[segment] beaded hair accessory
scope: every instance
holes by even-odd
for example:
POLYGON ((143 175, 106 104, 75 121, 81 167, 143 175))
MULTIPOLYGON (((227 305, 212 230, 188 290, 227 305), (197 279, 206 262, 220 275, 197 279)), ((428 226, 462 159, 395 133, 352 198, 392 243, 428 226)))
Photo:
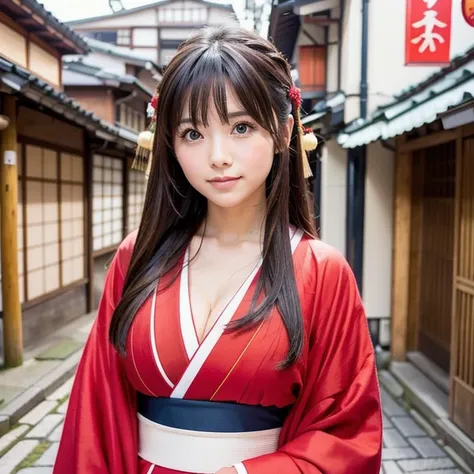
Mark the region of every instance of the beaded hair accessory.
MULTIPOLYGON (((148 178, 151 166, 151 154, 153 147, 156 127, 157 111, 159 98, 158 91, 148 105, 147 112, 147 116, 151 119, 151 123, 146 131, 140 133, 137 142, 136 156, 131 168, 144 172, 148 178)), ((318 146, 318 141, 311 128, 306 128, 301 125, 300 114, 300 108, 302 103, 301 90, 292 84, 288 91, 288 99, 292 102, 295 113, 295 121, 300 133, 300 138, 302 147, 305 152, 313 151, 318 146)), ((304 152, 302 158, 303 162, 304 178, 308 178, 312 176, 307 154, 304 152)))
MULTIPOLYGON (((288 97, 292 103, 295 111, 295 118, 296 126, 299 128, 302 146, 304 152, 309 152, 315 150, 318 144, 318 141, 311 128, 303 127, 301 123, 300 114, 300 110, 302 103, 301 90, 293 84, 288 91, 288 97)), ((306 153, 303 153, 303 161, 304 177, 308 178, 312 176, 312 173, 306 153)))

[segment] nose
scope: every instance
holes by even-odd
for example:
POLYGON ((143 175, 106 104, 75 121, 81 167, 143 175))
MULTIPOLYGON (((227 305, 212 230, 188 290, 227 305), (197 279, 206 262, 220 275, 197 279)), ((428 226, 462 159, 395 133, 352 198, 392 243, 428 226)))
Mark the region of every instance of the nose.
POLYGON ((230 148, 226 142, 225 138, 221 136, 215 136, 212 140, 212 146, 210 151, 209 162, 210 166, 214 168, 220 168, 227 167, 231 166, 233 162, 232 157, 230 152, 230 148))

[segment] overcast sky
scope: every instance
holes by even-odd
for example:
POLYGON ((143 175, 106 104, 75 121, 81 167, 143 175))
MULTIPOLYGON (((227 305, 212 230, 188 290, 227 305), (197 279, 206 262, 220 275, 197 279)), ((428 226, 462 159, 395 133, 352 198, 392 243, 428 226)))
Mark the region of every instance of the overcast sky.
MULTIPOLYGON (((46 8, 61 21, 67 21, 82 18, 86 18, 111 13, 108 0, 39 0, 46 8)), ((152 0, 122 0, 124 8, 131 8, 155 2, 152 0)), ((245 0, 230 1, 232 0, 213 0, 217 3, 233 3, 236 13, 239 14, 241 6, 245 0)))

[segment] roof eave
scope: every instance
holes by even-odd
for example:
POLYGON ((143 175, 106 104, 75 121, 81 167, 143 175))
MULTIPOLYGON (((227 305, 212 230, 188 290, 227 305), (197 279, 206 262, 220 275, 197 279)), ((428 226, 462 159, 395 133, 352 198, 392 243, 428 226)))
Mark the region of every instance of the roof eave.
POLYGON ((24 97, 40 105, 49 109, 54 113, 98 135, 106 133, 109 137, 109 141, 116 142, 128 149, 133 150, 136 146, 135 140, 125 138, 120 132, 119 128, 100 119, 92 113, 83 108, 77 103, 63 93, 58 93, 51 87, 47 85, 43 85, 39 87, 34 83, 39 80, 34 76, 24 77, 13 71, 15 67, 13 64, 12 71, 8 72, 0 72, 0 82, 9 89, 11 94, 24 97))
POLYGON ((86 54, 89 50, 87 44, 80 36, 59 20, 43 7, 43 5, 34 0, 21 0, 21 2, 7 1, 2 2, 2 4, 8 14, 30 33, 35 33, 42 39, 58 51, 61 55, 72 54, 86 54))
MULTIPOLYGON (((112 18, 142 11, 151 8, 155 8, 166 4, 176 0, 171 0, 170 2, 162 1, 152 3, 128 9, 121 10, 117 12, 110 14, 93 17, 74 20, 65 23, 72 26, 81 25, 92 22, 99 21, 112 18)), ((232 4, 221 4, 210 2, 202 1, 202 3, 211 7, 229 11, 235 13, 235 11, 232 4)))

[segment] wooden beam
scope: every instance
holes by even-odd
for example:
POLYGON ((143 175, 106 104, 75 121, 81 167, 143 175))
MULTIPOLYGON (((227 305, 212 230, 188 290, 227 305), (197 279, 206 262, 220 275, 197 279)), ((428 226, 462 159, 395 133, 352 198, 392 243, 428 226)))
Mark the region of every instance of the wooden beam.
POLYGON ((455 405, 455 385, 454 381, 457 373, 459 337, 458 318, 456 317, 457 299, 459 264, 458 254, 459 250, 459 241, 461 237, 461 210, 462 188, 463 154, 463 141, 462 137, 458 137, 456 144, 455 171, 456 172, 455 185, 455 212, 454 227, 453 231, 454 235, 453 266, 453 279, 451 317, 451 346, 450 369, 449 375, 450 379, 449 413, 451 417, 454 415, 455 405))
POLYGON ((465 138, 471 137, 474 136, 474 123, 472 123, 462 126, 462 137, 465 138))
POLYGON ((333 24, 338 24, 340 23, 340 19, 336 18, 311 18, 305 17, 304 22, 304 24, 312 24, 322 26, 327 26, 333 24))
POLYGON ((4 360, 6 368, 20 366, 23 362, 22 317, 19 295, 18 250, 17 236, 18 232, 18 188, 17 155, 16 101, 13 96, 5 95, 4 100, 4 114, 10 119, 10 124, 1 134, 0 148, 2 161, 1 166, 1 245, 3 313, 4 360))
POLYGON ((422 236, 423 208, 423 187, 424 181, 423 176, 426 163, 426 153, 422 151, 412 155, 412 190, 411 213, 410 238, 409 289, 407 340, 407 350, 410 351, 418 349, 418 340, 420 317, 421 282, 422 276, 422 236))
POLYGON ((411 219, 412 164, 412 154, 399 152, 402 145, 399 138, 397 149, 395 169, 395 180, 394 241, 393 264, 392 311, 392 359, 400 361, 405 360, 407 347, 407 337, 409 292, 411 219))
POLYGON ((440 132, 429 135, 424 136, 408 141, 404 143, 400 146, 400 153, 406 153, 421 149, 424 149, 443 144, 449 142, 454 141, 462 134, 461 128, 450 130, 444 130, 440 132))

